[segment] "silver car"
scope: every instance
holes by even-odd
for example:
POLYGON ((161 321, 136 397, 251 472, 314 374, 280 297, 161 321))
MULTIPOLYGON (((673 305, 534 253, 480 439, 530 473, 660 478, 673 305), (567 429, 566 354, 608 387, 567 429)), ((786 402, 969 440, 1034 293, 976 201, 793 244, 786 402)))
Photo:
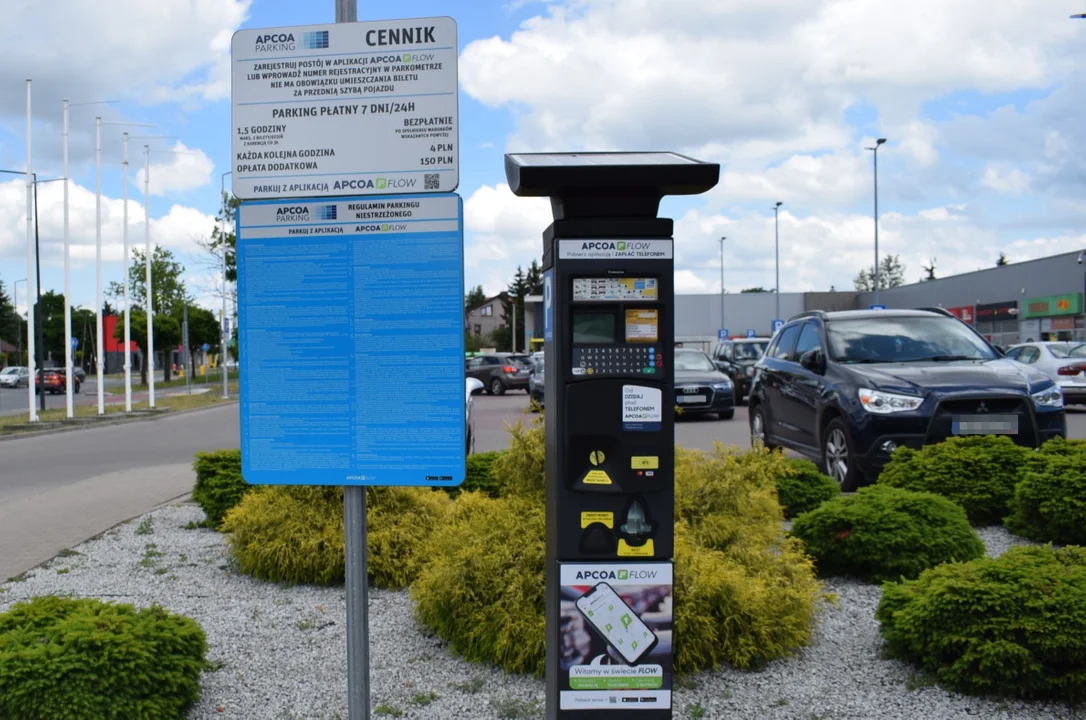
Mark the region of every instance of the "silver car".
POLYGON ((0 388, 14 388, 29 386, 29 368, 24 366, 10 366, 0 371, 0 388))
POLYGON ((1050 377, 1060 388, 1067 404, 1086 404, 1086 343, 1074 342, 1040 341, 1020 344, 1013 346, 1005 353, 1005 357, 1030 366, 1050 377))

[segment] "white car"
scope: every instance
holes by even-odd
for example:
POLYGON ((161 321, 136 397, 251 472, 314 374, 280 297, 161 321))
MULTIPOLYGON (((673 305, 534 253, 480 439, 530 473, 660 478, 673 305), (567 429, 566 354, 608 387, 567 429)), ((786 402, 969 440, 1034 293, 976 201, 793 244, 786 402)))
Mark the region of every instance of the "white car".
POLYGON ((474 454, 476 441, 475 432, 474 403, 473 394, 482 391, 484 388, 482 382, 474 378, 466 378, 465 387, 465 405, 466 455, 474 454))
POLYGON ((10 366, 0 371, 0 387, 5 388, 16 388, 29 385, 29 368, 24 366, 10 366))
POLYGON ((1035 368, 1052 378, 1063 392, 1067 404, 1086 403, 1086 343, 1046 341, 1020 344, 1012 346, 1006 353, 1006 357, 1035 368))

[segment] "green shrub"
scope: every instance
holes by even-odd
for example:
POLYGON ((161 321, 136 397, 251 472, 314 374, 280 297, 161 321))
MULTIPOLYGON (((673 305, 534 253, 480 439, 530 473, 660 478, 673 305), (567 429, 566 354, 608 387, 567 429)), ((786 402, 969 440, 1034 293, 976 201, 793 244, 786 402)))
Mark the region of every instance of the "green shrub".
POLYGON ((1025 698, 1052 697, 1079 700, 1086 696, 1086 548, 1014 547, 997 559, 983 558, 967 563, 944 565, 925 572, 916 580, 886 584, 876 615, 890 650, 917 662, 949 688, 965 693, 1007 695, 1025 698))
POLYGON ((1065 544, 1086 545, 1086 452, 1073 450, 1062 443, 1031 460, 1016 488, 1010 514, 1005 520, 1007 527, 1017 534, 1039 541, 1065 544))
MULTIPOLYGON (((242 571, 267 581, 329 585, 343 583, 345 574, 345 550, 342 487, 277 486, 260 488, 248 494, 226 517, 222 529, 229 534, 230 549, 242 571)), ((425 558, 420 552, 437 524, 441 522, 450 501, 445 494, 426 488, 367 488, 368 581, 378 587, 403 588, 415 578, 425 558)))
POLYGON ((206 636, 195 620, 172 614, 158 606, 137 610, 131 605, 111 604, 92 599, 42 597, 16 604, 0 617, 0 718, 27 720, 119 720, 123 718, 170 720, 185 718, 187 711, 200 697, 200 674, 205 668, 206 636))
POLYGON ((984 554, 984 545, 970 525, 962 508, 948 499, 929 493, 919 493, 892 487, 876 485, 860 489, 855 495, 838 497, 797 518, 792 525, 792 534, 804 542, 809 553, 815 558, 820 575, 848 575, 871 581, 895 580, 902 577, 915 578, 921 571, 945 562, 971 560, 984 554))
POLYGON ((1066 439, 1057 437, 1046 442, 1040 449, 1040 454, 1044 455, 1079 456, 1086 455, 1086 439, 1066 439))
POLYGON ((778 499, 783 508, 785 517, 792 518, 816 508, 824 502, 837 497, 840 493, 840 486, 831 478, 820 471, 816 464, 808 460, 794 459, 789 461, 785 472, 778 476, 777 481, 778 499))
POLYGON ((520 422, 508 428, 510 435, 510 447, 492 464, 491 473, 497 488, 497 494, 501 496, 513 495, 534 498, 541 502, 545 494, 545 477, 544 473, 545 451, 544 425, 541 418, 535 418, 527 428, 520 422))
POLYGON ((542 675, 544 668, 545 633, 544 600, 545 540, 544 510, 542 504, 520 498, 492 499, 477 493, 464 493, 456 499, 444 525, 436 529, 428 550, 430 558, 412 588, 418 620, 447 642, 452 651, 468 660, 494 663, 509 672, 542 675))
POLYGON ((999 523, 1006 514, 1022 467, 1033 453, 1029 449, 1017 446, 1006 436, 954 437, 942 443, 925 446, 920 452, 904 447, 898 449, 882 471, 877 483, 911 490, 936 493, 952 499, 964 508, 972 524, 980 526, 999 523))
MULTIPOLYGON (((729 664, 738 667, 755 667, 808 643, 821 588, 799 542, 784 536, 774 488, 775 474, 784 461, 779 453, 742 455, 719 449, 713 454, 680 451, 676 477, 682 487, 682 515, 691 524, 680 523, 675 559, 676 608, 674 621, 683 643, 676 648, 676 671, 683 672, 729 664), (702 547, 697 538, 713 543, 713 548, 702 547)), ((476 494, 463 494, 455 500, 447 523, 435 533, 429 551, 430 561, 412 588, 418 619, 468 660, 493 663, 510 672, 543 673, 545 633, 544 605, 545 529, 543 505, 533 495, 493 499, 476 494)), ((532 482, 509 477, 511 487, 532 487, 532 482)), ((521 466, 538 473, 535 462, 524 462, 521 466)))
POLYGON ((457 487, 447 488, 448 495, 454 497, 461 492, 479 491, 492 497, 497 497, 500 493, 498 484, 493 475, 493 467, 496 461, 503 455, 505 451, 493 451, 469 455, 466 459, 466 474, 464 483, 457 487))
POLYGON ((241 450, 217 450, 219 451, 197 453, 193 467, 196 475, 196 482, 192 494, 194 501, 200 505, 206 516, 205 524, 209 527, 218 528, 227 512, 237 504, 245 493, 252 487, 243 480, 241 472, 241 450))

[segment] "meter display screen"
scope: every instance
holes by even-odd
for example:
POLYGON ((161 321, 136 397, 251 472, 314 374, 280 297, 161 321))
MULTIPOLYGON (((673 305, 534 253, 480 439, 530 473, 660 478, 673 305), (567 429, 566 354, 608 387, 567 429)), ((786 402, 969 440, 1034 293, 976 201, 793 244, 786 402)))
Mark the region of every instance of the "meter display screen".
POLYGON ((591 278, 574 278, 573 283, 573 301, 582 302, 650 301, 654 302, 658 300, 658 282, 656 278, 628 278, 595 277, 591 278))
POLYGON ((573 344, 603 344, 614 343, 616 339, 616 315, 612 312, 602 312, 578 310, 573 312, 573 344))

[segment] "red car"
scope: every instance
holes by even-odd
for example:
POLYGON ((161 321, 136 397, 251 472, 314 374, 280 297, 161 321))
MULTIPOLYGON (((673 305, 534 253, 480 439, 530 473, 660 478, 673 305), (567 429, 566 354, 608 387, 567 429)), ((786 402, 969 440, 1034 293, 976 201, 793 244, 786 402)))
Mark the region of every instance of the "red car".
MULTIPOLYGON (((35 378, 35 387, 37 393, 41 393, 43 388, 47 392, 51 394, 60 394, 66 392, 66 374, 62 370, 52 369, 44 369, 40 374, 36 373, 35 378)), ((78 393, 80 389, 80 383, 77 377, 74 381, 73 392, 78 393)))

